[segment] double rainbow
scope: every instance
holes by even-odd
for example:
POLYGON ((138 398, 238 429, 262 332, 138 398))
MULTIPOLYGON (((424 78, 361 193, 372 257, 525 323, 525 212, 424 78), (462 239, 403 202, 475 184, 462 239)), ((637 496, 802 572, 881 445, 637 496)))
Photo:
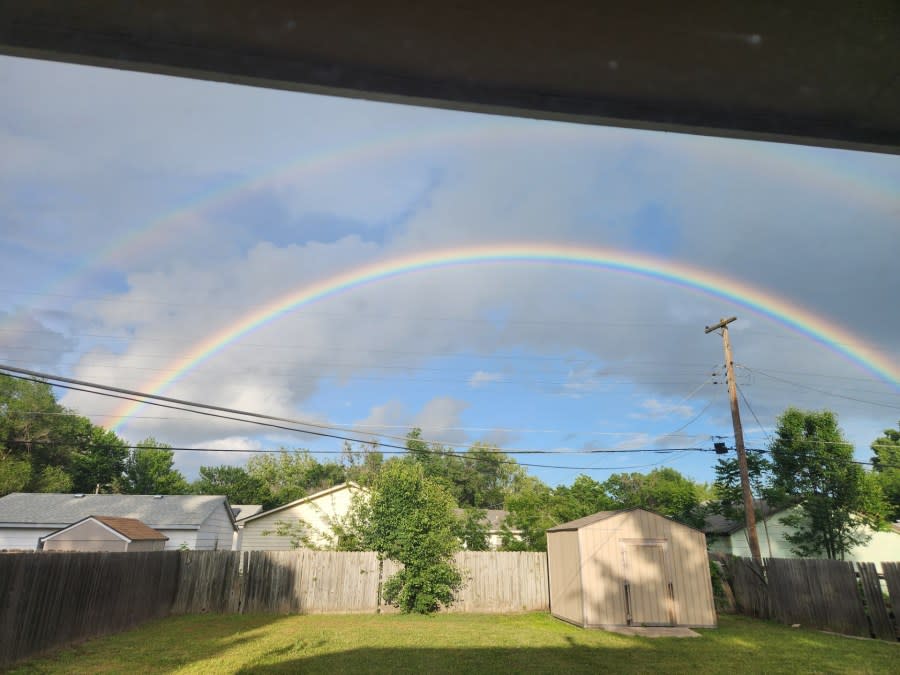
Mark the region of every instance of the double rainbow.
MULTIPOLYGON (((896 387, 900 376, 898 365, 877 349, 841 326, 777 295, 726 276, 684 264, 629 252, 606 248, 588 248, 549 243, 499 244, 442 249, 396 257, 359 267, 291 291, 252 311, 195 344, 190 350, 167 365, 159 376, 140 387, 141 391, 156 394, 190 371, 255 330, 291 312, 352 289, 406 275, 444 268, 472 265, 538 263, 601 269, 656 280, 725 300, 769 318, 838 352, 896 387)), ((118 429, 140 407, 141 403, 128 403, 116 411, 111 429, 118 429)))

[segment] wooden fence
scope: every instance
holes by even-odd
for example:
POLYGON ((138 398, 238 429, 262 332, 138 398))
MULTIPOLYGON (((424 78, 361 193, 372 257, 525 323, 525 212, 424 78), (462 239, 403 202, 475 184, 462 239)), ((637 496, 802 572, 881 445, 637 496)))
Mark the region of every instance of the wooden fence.
MULTIPOLYGON (((144 621, 173 614, 214 613, 360 613, 396 610, 383 605, 379 597, 382 583, 400 568, 389 560, 380 564, 375 553, 300 551, 279 552, 176 551, 137 553, 0 553, 0 670, 17 660, 58 645, 131 628, 144 621)), ((500 612, 549 610, 549 595, 546 553, 462 552, 455 557, 465 582, 449 612, 500 612)))
POLYGON ((169 615, 176 594, 180 559, 179 552, 65 554, 47 553, 0 554, 0 670, 22 658, 62 644, 128 629, 148 620, 169 615))
POLYGON ((874 563, 855 563, 842 561, 810 559, 766 559, 762 568, 749 559, 729 556, 713 556, 725 567, 727 580, 732 589, 737 610, 750 616, 775 620, 790 625, 795 624, 852 635, 894 640, 900 635, 900 563, 881 563, 884 587, 874 563))

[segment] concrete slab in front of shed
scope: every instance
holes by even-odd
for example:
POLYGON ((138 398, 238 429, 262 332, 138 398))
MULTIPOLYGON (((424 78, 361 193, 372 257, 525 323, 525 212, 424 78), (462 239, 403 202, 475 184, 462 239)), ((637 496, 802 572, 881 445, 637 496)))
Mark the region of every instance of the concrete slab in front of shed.
POLYGON ((610 627, 603 629, 618 634, 651 638, 694 638, 701 637, 699 634, 687 627, 679 626, 674 627, 654 626, 639 626, 630 627, 625 626, 621 627, 610 627))

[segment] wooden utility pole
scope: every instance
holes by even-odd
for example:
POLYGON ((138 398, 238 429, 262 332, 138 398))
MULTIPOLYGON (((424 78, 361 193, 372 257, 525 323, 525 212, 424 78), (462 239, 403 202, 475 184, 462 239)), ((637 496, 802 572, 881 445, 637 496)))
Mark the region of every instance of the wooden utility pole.
POLYGON ((745 514, 745 525, 752 558, 757 563, 761 565, 762 561, 756 526, 755 510, 750 485, 748 467, 738 403, 731 348, 728 331, 728 324, 735 321, 737 317, 725 318, 715 325, 705 327, 705 334, 721 329, 726 364, 727 382, 741 481, 745 514))

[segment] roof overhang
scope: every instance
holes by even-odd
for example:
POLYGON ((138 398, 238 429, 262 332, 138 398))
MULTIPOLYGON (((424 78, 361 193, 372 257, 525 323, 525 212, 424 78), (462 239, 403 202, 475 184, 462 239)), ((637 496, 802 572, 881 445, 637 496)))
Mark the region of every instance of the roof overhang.
POLYGON ((900 5, 893 0, 872 0, 861 5, 831 0, 801 6, 727 0, 690 9, 679 3, 600 3, 590 0, 559 3, 445 3, 400 0, 372 3, 359 0, 301 3, 289 0, 225 0, 215 3, 162 0, 151 3, 114 3, 97 0, 63 3, 52 0, 0 0, 0 53, 275 88, 526 117, 896 153, 900 152, 900 5))

